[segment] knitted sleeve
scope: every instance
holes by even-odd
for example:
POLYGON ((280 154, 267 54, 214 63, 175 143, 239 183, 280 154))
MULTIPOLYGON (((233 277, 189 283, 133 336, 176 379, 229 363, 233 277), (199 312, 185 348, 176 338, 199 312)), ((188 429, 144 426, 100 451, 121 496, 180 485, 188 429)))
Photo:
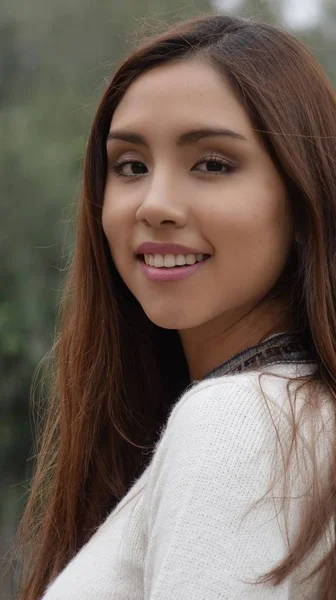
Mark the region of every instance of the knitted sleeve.
POLYGON ((277 498, 282 488, 277 486, 267 494, 275 466, 276 432, 273 425, 274 419, 267 407, 259 387, 251 377, 236 376, 223 378, 205 383, 185 395, 174 407, 158 446, 150 469, 146 500, 148 548, 145 565, 145 600, 286 600, 291 597, 289 580, 276 587, 269 583, 253 585, 254 580, 276 566, 287 554, 289 540, 295 536, 299 523, 302 489, 299 475, 292 473, 295 483, 288 507, 288 530, 277 498), (266 494, 265 498, 254 507, 252 506, 266 494))

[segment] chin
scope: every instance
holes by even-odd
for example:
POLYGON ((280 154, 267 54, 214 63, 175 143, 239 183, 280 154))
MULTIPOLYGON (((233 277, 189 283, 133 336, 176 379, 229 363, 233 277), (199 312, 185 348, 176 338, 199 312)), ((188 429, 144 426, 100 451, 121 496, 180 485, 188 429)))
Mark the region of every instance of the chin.
POLYGON ((196 327, 200 324, 198 320, 193 317, 189 314, 183 314, 181 310, 177 311, 170 310, 160 311, 147 310, 143 309, 149 320, 159 327, 164 329, 177 330, 181 330, 196 327))
POLYGON ((154 313, 150 311, 145 311, 146 314, 150 321, 159 327, 166 329, 176 330, 180 328, 181 324, 181 318, 179 318, 175 315, 171 314, 162 314, 154 313))

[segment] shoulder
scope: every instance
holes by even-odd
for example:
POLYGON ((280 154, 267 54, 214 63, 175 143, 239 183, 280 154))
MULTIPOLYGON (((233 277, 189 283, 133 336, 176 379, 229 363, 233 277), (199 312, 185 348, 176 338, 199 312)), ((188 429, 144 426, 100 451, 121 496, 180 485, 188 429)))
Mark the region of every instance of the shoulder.
POLYGON ((249 417, 255 421, 263 418, 265 410, 270 411, 266 407, 267 401, 272 406, 271 410, 283 409, 288 403, 286 399, 288 397, 287 388, 288 381, 296 378, 311 371, 306 365, 286 365, 280 364, 268 369, 239 374, 220 376, 195 383, 184 392, 174 406, 170 414, 167 425, 171 427, 179 421, 196 422, 199 418, 217 422, 220 417, 237 419, 249 417))
POLYGON ((260 401, 261 392, 257 375, 253 373, 219 377, 202 382, 197 383, 182 395, 171 411, 167 424, 167 431, 179 426, 192 428, 212 425, 216 427, 221 424, 228 426, 232 418, 236 421, 249 415, 253 420, 258 418, 262 405, 260 401))
POLYGON ((284 417, 286 404, 284 398, 289 378, 299 376, 296 368, 288 369, 283 367, 268 373, 262 371, 219 377, 196 383, 182 394, 173 408, 149 469, 144 502, 144 513, 148 543, 147 565, 153 588, 158 591, 160 584, 165 586, 165 597, 205 597, 213 581, 231 597, 250 597, 250 590, 242 579, 258 572, 267 572, 287 555, 286 540, 295 539, 303 512, 303 499, 309 496, 311 473, 306 471, 305 465, 286 462, 288 478, 282 477, 282 452, 276 453, 277 433, 273 425, 274 417, 280 417, 283 433, 290 429, 284 417), (192 578, 186 578, 185 573, 193 573, 192 578))
MULTIPOLYGON (((240 374, 222 376, 196 383, 181 396, 173 407, 161 438, 161 444, 166 447, 172 444, 182 445, 189 444, 190 450, 218 443, 218 448, 225 453, 229 446, 232 452, 238 443, 241 452, 239 441, 243 437, 246 451, 261 448, 273 451, 277 442, 292 444, 293 425, 298 440, 302 440, 307 448, 307 441, 314 443, 313 438, 323 431, 323 437, 328 430, 332 442, 335 425, 333 404, 327 393, 323 392, 314 406, 307 399, 309 395, 309 386, 303 386, 300 377, 310 373, 315 369, 310 365, 282 365, 275 365, 270 369, 240 374)), ((326 445, 324 436, 323 444, 326 445)))
MULTIPOLYGON (((261 371, 218 377, 197 383, 183 394, 173 408, 155 450, 149 470, 149 487, 151 494, 154 488, 161 489, 162 483, 167 480, 170 487, 179 477, 186 487, 214 485, 224 494, 227 487, 236 486, 236 495, 247 489, 257 497, 260 491, 265 489, 275 474, 281 487, 283 469, 289 469, 294 494, 304 493, 307 482, 311 480, 311 470, 313 466, 326 473, 326 464, 331 458, 335 432, 335 417, 332 403, 325 395, 321 399, 321 404, 313 414, 310 410, 310 405, 300 384, 293 386, 298 393, 289 399, 287 387, 290 380, 296 385, 295 378, 310 371, 280 365, 270 371, 261 371)), ((279 495, 283 489, 279 486, 279 495)))
MULTIPOLYGON (((239 407, 241 412, 258 413, 265 405, 265 400, 269 399, 274 408, 285 409, 289 404, 294 394, 297 399, 297 403, 302 404, 310 393, 309 381, 307 387, 302 386, 302 377, 309 376, 314 372, 316 365, 312 364, 281 363, 250 372, 238 374, 219 376, 192 384, 180 397, 173 407, 169 419, 171 423, 177 418, 183 418, 190 410, 195 414, 195 409, 207 412, 210 418, 223 411, 227 414, 235 411, 239 407)), ((332 403, 330 395, 320 386, 319 403, 319 408, 326 406, 330 409, 332 403)))
POLYGON ((230 453, 234 453, 239 449, 239 453, 249 454, 262 446, 267 448, 271 442, 270 429, 271 419, 266 407, 259 381, 258 372, 246 374, 227 375, 199 382, 184 392, 173 407, 156 448, 156 462, 160 462, 163 455, 167 459, 180 453, 187 459, 198 462, 203 453, 217 461, 221 462, 222 458, 230 453), (244 439, 244 448, 240 443, 244 439))

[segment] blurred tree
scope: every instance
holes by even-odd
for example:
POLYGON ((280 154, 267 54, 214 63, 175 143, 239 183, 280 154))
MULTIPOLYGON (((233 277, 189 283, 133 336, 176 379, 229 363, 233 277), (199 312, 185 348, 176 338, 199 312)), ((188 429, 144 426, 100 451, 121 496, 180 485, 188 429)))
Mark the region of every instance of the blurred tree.
POLYGON ((283 0, 261 1, 257 2, 254 0, 244 0, 240 13, 242 16, 249 17, 253 17, 267 22, 276 23, 281 23, 281 16, 283 8, 283 0))
MULTIPOLYGON (((251 17, 268 22, 280 24, 291 30, 293 34, 304 41, 323 66, 330 79, 335 83, 336 79, 335 45, 336 39, 336 4, 335 0, 320 0, 321 4, 321 16, 312 26, 306 29, 296 29, 285 17, 285 10, 286 0, 237 0, 233 6, 232 12, 242 16, 251 17)), ((224 0, 220 0, 220 4, 224 11, 226 6, 230 6, 233 2, 224 0)))

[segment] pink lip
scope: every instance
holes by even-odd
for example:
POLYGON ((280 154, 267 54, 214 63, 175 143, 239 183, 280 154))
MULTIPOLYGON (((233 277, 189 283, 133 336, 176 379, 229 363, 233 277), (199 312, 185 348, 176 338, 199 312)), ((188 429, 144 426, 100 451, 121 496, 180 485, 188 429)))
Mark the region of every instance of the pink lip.
POLYGON ((164 282, 169 282, 181 280, 191 275, 204 265, 208 259, 189 265, 182 267, 175 267, 171 268, 161 267, 163 268, 152 267, 148 265, 141 259, 139 261, 144 274, 147 279, 151 281, 164 282))
POLYGON ((136 253, 137 255, 144 254, 174 254, 174 255, 181 254, 185 255, 188 254, 206 254, 198 249, 193 248, 184 246, 179 244, 169 244, 149 242, 144 242, 137 248, 136 253))

